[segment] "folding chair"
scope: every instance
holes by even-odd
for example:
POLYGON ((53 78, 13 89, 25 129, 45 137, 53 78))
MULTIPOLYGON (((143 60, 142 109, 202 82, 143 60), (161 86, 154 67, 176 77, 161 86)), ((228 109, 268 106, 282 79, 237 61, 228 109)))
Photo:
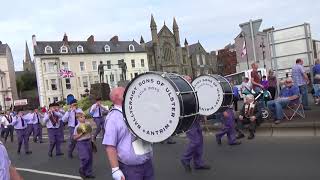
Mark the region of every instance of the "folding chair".
POLYGON ((284 115, 286 119, 290 121, 296 116, 298 116, 304 119, 305 118, 305 114, 303 106, 301 102, 297 102, 299 103, 289 103, 284 111, 284 115))

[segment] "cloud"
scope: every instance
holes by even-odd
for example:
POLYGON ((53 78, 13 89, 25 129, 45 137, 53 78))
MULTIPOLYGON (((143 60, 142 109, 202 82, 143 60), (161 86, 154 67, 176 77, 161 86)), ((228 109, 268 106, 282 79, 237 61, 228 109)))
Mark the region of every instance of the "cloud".
POLYGON ((118 35, 121 40, 139 40, 141 34, 146 41, 151 39, 149 26, 150 20, 150 15, 154 14, 159 31, 165 21, 167 26, 171 29, 172 25, 173 17, 176 17, 180 30, 181 43, 186 37, 189 43, 193 43, 199 40, 208 51, 215 50, 222 48, 227 44, 231 42, 240 31, 239 24, 252 19, 262 18, 263 21, 261 29, 270 27, 281 28, 306 22, 311 23, 313 38, 320 39, 320 24, 318 12, 320 5, 320 1, 306 0, 289 0, 285 1, 273 0, 262 0, 258 1, 250 0, 235 1, 227 0, 200 0, 196 1, 188 0, 178 0, 174 1, 158 0, 142 0, 136 1, 124 0, 120 1, 112 0, 107 1, 103 0, 67 0, 44 1, 38 0, 25 1, 23 0, 2 1, 2 16, 0 16, 0 40, 4 43, 8 43, 12 50, 17 71, 22 69, 22 62, 24 55, 25 41, 27 41, 32 52, 31 39, 32 34, 36 34, 38 40, 61 40, 65 31, 68 35, 70 40, 84 40, 92 34, 99 40, 108 40, 114 35, 118 35))

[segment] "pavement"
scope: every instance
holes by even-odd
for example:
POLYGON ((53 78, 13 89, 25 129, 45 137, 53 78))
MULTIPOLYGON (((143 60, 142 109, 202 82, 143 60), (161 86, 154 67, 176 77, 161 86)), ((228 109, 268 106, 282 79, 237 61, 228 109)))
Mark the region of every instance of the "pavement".
MULTIPOLYGON (((154 145, 154 154, 155 180, 210 180, 214 179, 233 180, 249 180, 254 179, 265 180, 263 179, 282 180, 286 179, 295 180, 300 180, 302 179, 311 180, 320 178, 320 171, 318 170, 320 165, 320 137, 257 137, 253 140, 244 139, 241 145, 237 146, 232 146, 226 145, 225 138, 222 146, 217 145, 212 136, 205 136, 204 141, 204 158, 207 164, 211 165, 212 169, 208 171, 197 171, 193 170, 192 173, 186 173, 180 163, 180 158, 188 139, 181 137, 175 137, 177 144, 172 145, 166 144, 158 144, 154 145)), ((39 144, 29 143, 33 153, 32 155, 16 155, 16 143, 7 143, 8 152, 13 164, 22 170, 19 171, 25 180, 65 180, 80 179, 77 172, 79 165, 79 161, 77 158, 69 159, 65 156, 48 158, 47 153, 48 143, 39 144)), ((104 152, 104 148, 101 144, 101 138, 98 141, 98 153, 94 155, 94 172, 97 180, 111 180, 110 169, 104 152)), ((62 149, 65 153, 68 145, 64 142, 62 149)))

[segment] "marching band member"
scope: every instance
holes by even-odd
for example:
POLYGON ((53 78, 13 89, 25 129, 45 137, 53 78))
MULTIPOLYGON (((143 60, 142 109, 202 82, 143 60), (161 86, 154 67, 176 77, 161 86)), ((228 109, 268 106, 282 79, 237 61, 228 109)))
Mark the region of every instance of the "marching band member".
POLYGON ((83 111, 79 108, 77 106, 77 100, 75 99, 70 102, 70 109, 64 114, 63 119, 62 117, 63 122, 67 122, 68 123, 69 131, 69 139, 68 152, 68 156, 69 158, 73 158, 73 156, 72 154, 75 148, 76 142, 73 138, 74 130, 76 126, 78 123, 78 121, 76 117, 76 113, 83 113, 83 111))
POLYGON ((33 141, 36 142, 39 140, 40 143, 43 143, 42 138, 42 128, 41 119, 43 118, 41 114, 39 113, 37 108, 35 109, 34 109, 33 113, 29 113, 24 117, 29 120, 30 124, 32 124, 32 125, 28 127, 34 130, 31 132, 27 132, 30 134, 29 137, 33 132, 33 141), (30 127, 32 126, 32 128, 30 127))
POLYGON ((236 136, 235 121, 235 116, 232 108, 229 107, 228 109, 223 112, 223 117, 224 121, 223 122, 223 126, 220 131, 216 134, 216 140, 219 146, 220 144, 221 146, 221 138, 226 134, 227 134, 228 140, 228 144, 231 145, 240 145, 241 143, 241 142, 236 140, 236 136))
POLYGON ((154 180, 154 173, 152 160, 152 150, 151 146, 146 150, 142 153, 136 154, 134 148, 134 144, 137 140, 133 142, 135 138, 131 133, 124 121, 122 111, 122 106, 124 91, 124 87, 119 87, 113 89, 110 94, 110 98, 114 105, 113 109, 109 113, 106 118, 105 131, 104 138, 102 144, 106 146, 106 154, 108 157, 110 165, 112 169, 112 175, 113 179, 118 180, 154 180))
POLYGON ((48 131, 49 141, 49 147, 48 156, 51 157, 52 157, 52 153, 55 146, 56 148, 56 156, 60 156, 64 155, 61 151, 61 136, 59 128, 60 125, 62 124, 61 119, 63 115, 59 112, 57 108, 55 108, 59 105, 55 103, 53 103, 49 105, 49 109, 44 116, 43 121, 46 126, 48 131))
MULTIPOLYGON (((203 139, 202 130, 200 124, 200 120, 207 118, 204 116, 199 116, 197 120, 195 120, 192 126, 186 134, 189 140, 189 144, 188 144, 187 148, 183 154, 181 161, 181 162, 183 166, 187 172, 191 172, 191 168, 190 163, 193 158, 194 165, 194 168, 200 170, 208 170, 212 168, 210 166, 205 164, 203 158, 202 159, 203 153, 203 139)), ((188 82, 192 83, 190 82, 192 81, 190 76, 186 76, 184 77, 188 82)))
MULTIPOLYGON (((61 142, 66 142, 64 138, 64 135, 65 123, 61 122, 59 128, 61 140, 61 142)), ((57 106, 57 108, 58 108, 60 113, 63 115, 65 114, 65 112, 63 108, 64 107, 57 106)))
POLYGON ((12 143, 13 141, 13 136, 14 128, 11 124, 13 120, 12 116, 10 115, 10 111, 6 111, 6 113, 1 119, 1 123, 4 127, 4 134, 5 144, 9 135, 10 135, 11 141, 12 143))
POLYGON ((23 179, 12 165, 10 160, 6 149, 0 140, 0 179, 3 180, 23 180, 23 179))
POLYGON ((93 137, 95 142, 97 136, 100 132, 102 129, 102 133, 103 135, 105 131, 104 128, 104 121, 103 114, 106 112, 108 112, 108 109, 107 109, 101 105, 101 98, 97 98, 96 101, 96 103, 92 105, 90 109, 90 113, 92 116, 96 124, 96 128, 97 127, 93 137))
POLYGON ((35 134, 33 134, 34 130, 34 123, 32 117, 32 113, 29 113, 24 115, 25 120, 27 120, 27 124, 26 133, 28 139, 28 141, 32 133, 35 138, 35 134))
POLYGON ((31 154, 32 152, 33 151, 29 151, 29 140, 27 132, 27 122, 28 122, 23 115, 23 113, 21 110, 14 118, 12 122, 12 126, 13 125, 17 135, 18 141, 18 148, 17 153, 20 154, 22 143, 24 143, 24 147, 26 155, 27 154, 31 154))
POLYGON ((76 115, 77 119, 79 122, 74 131, 74 140, 77 141, 76 147, 77 147, 79 159, 80 159, 80 166, 79 173, 82 178, 95 178, 95 175, 94 177, 92 172, 93 156, 93 150, 91 142, 91 136, 92 128, 89 122, 86 122, 85 116, 84 113, 77 113, 76 115))

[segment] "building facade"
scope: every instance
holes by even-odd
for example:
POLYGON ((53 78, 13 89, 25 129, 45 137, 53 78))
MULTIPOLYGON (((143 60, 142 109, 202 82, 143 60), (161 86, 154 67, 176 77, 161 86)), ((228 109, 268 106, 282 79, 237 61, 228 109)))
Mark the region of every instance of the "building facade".
POLYGON ((67 95, 72 95, 79 100, 90 88, 92 84, 99 83, 98 66, 102 60, 104 66, 104 82, 109 84, 111 88, 116 87, 119 81, 130 80, 136 76, 149 70, 147 60, 147 53, 136 41, 119 41, 117 36, 113 37, 110 41, 95 41, 92 35, 85 41, 69 41, 67 35, 65 34, 62 41, 37 41, 35 35, 33 37, 33 43, 35 62, 35 67, 37 78, 38 88, 41 106, 46 105, 54 101, 60 101, 66 99, 67 95), (59 71, 62 70, 70 70, 74 77, 66 78, 61 78, 59 71), (121 62, 125 62, 127 66, 126 77, 125 79, 122 75, 122 71, 119 65, 121 62))
POLYGON ((165 23, 158 33, 157 25, 152 15, 150 24, 151 34, 152 40, 146 43, 141 36, 140 44, 146 49, 148 55, 148 59, 149 69, 152 71, 173 72, 186 75, 190 75, 195 77, 201 74, 215 73, 216 62, 216 58, 215 53, 208 53, 199 42, 189 45, 185 38, 184 46, 181 46, 180 39, 180 34, 178 25, 175 18, 173 20, 172 32, 165 23))
POLYGON ((0 42, 0 92, 0 101, 1 109, 2 111, 8 109, 12 106, 14 100, 18 99, 16 84, 16 79, 15 74, 13 57, 11 51, 10 47, 6 44, 2 44, 1 40, 0 42))
MULTIPOLYGON (((246 70, 251 69, 251 65, 254 61, 254 59, 252 41, 251 37, 244 36, 241 32, 235 39, 235 47, 238 65, 237 68, 237 72, 238 72, 246 70), (243 51, 244 44, 245 44, 246 54, 245 56, 240 55, 243 51)), ((269 28, 271 29, 266 29, 261 32, 258 32, 256 36, 255 35, 254 43, 257 61, 257 64, 258 62, 260 68, 262 68, 271 69, 272 65, 271 55, 268 38, 267 36, 267 32, 273 30, 273 28, 269 28)))
POLYGON ((218 50, 217 61, 218 70, 217 73, 224 76, 227 75, 232 74, 237 72, 237 70, 236 68, 238 64, 237 63, 236 50, 235 52, 234 45, 229 45, 231 46, 226 46, 224 49, 218 50))

